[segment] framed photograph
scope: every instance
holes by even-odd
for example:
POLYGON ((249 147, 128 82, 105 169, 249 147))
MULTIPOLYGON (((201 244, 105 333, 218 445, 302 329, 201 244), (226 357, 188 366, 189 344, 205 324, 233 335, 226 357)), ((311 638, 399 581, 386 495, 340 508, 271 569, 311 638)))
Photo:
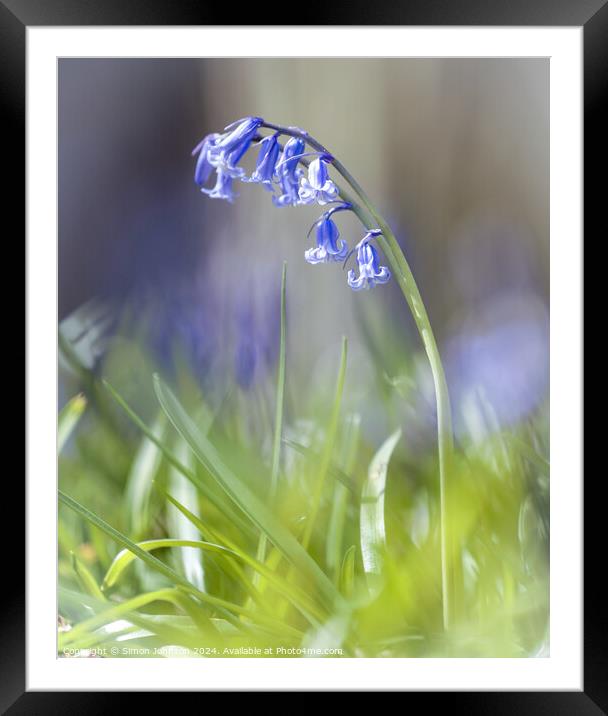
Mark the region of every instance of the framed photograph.
MULTIPOLYGON (((583 191, 583 121, 587 148, 601 139, 608 11, 601 3, 470 7, 436 13, 421 4, 400 12, 354 8, 347 22, 327 14, 321 26, 231 25, 175 5, 150 3, 147 14, 133 5, 1 1, 0 21, 8 137, 26 136, 26 364, 25 591, 21 593, 22 553, 7 545, 17 564, 6 579, 2 703, 8 713, 108 712, 117 691, 363 691, 450 692, 473 713, 603 713, 608 709, 598 563, 600 501, 586 484, 585 622, 583 626, 583 191)), ((14 141, 13 194, 6 207, 22 221, 23 152, 14 141)), ((598 183, 586 182, 586 208, 601 206, 598 183)), ((22 485, 12 480, 8 505, 24 500, 22 485)), ((599 155, 587 150, 584 172, 600 167, 599 155)))

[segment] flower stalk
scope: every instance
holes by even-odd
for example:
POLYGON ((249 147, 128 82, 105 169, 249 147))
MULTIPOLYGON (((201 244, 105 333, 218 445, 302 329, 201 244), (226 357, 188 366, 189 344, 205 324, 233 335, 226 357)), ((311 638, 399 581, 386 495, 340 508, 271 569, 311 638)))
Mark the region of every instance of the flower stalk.
MULTIPOLYGON (((447 492, 447 483, 451 468, 453 449, 453 433, 449 393, 442 361, 429 318, 411 269, 390 227, 376 209, 360 186, 343 166, 336 160, 333 165, 361 200, 365 208, 383 233, 376 239, 385 255, 413 317, 428 359, 433 377, 437 415, 440 507, 443 622, 446 631, 454 621, 459 589, 457 582, 457 555, 453 541, 447 492)), ((372 228, 366 212, 341 189, 341 196, 352 203, 354 212, 368 229, 372 228)))
MULTIPOLYGON (((392 230, 360 185, 341 162, 317 140, 305 131, 295 127, 283 127, 258 118, 246 118, 227 135, 209 135, 217 145, 203 145, 210 162, 218 170, 218 183, 213 191, 202 189, 215 198, 233 198, 225 177, 240 178, 241 169, 235 166, 252 141, 265 142, 267 148, 281 135, 289 137, 279 161, 277 151, 273 156, 273 168, 266 167, 263 179, 267 185, 272 186, 273 172, 283 194, 272 198, 276 206, 317 203, 323 205, 340 199, 343 204, 334 210, 352 210, 368 232, 356 248, 360 274, 357 279, 353 271, 349 271, 348 284, 355 290, 388 282, 391 274, 395 277, 413 317, 428 359, 433 377, 437 415, 437 433, 439 464, 441 571, 443 617, 444 631, 452 626, 459 613, 462 594, 459 558, 453 535, 449 502, 449 485, 453 453, 453 435, 448 387, 439 351, 426 309, 408 262, 392 230), (378 265, 376 250, 370 243, 373 239, 382 250, 392 271, 378 265), (330 166, 342 177, 348 188, 337 186, 329 177, 330 166), (267 129, 274 133, 272 139, 260 138, 256 130, 267 129), (298 166, 298 162, 308 167, 308 178, 298 166), (315 159, 304 158, 315 155, 315 159)), ((305 257, 309 263, 327 263, 348 258, 346 243, 338 243, 339 232, 327 212, 317 223, 317 247, 306 252, 305 257)), ((268 150, 260 155, 262 159, 268 155, 268 150)), ((199 175, 203 174, 199 157, 199 175)))

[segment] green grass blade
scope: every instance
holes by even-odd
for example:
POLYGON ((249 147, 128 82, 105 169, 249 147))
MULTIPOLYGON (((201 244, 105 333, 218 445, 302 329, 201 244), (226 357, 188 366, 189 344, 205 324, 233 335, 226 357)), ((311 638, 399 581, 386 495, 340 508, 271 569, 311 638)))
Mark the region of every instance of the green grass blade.
MULTIPOLYGON (((144 435, 135 456, 127 478, 125 490, 125 504, 130 532, 137 537, 142 536, 149 525, 149 508, 152 486, 161 464, 162 454, 157 445, 144 435)), ((153 425, 152 430, 158 441, 162 441, 167 419, 162 412, 153 425)))
POLYGON ((229 502, 208 488, 194 470, 189 469, 181 463, 173 453, 160 441, 143 421, 131 408, 122 397, 112 386, 108 381, 104 380, 103 384, 115 400, 139 429, 143 432, 146 437, 158 447, 169 464, 184 475, 199 491, 203 497, 213 504, 225 517, 247 535, 251 536, 253 532, 251 525, 236 511, 232 508, 229 502))
POLYGON ((78 559, 74 552, 70 552, 71 563, 74 571, 81 586, 85 592, 93 597, 106 602, 106 598, 101 590, 95 578, 88 568, 78 559))
MULTIPOLYGON (((193 512, 198 512, 198 497, 195 486, 179 471, 171 466, 169 474, 169 490, 176 495, 181 503, 185 505, 193 512)), ((184 573, 190 582, 198 588, 205 591, 205 576, 203 555, 194 550, 180 550, 179 557, 184 573)), ((178 510, 168 504, 167 515, 168 531, 179 539, 200 540, 201 535, 197 528, 178 510)), ((175 450, 179 459, 189 470, 193 471, 192 454, 187 444, 180 438, 175 450)))
POLYGON ((71 509, 99 529, 117 543, 121 545, 143 561, 150 567, 162 574, 175 584, 179 584, 188 587, 192 586, 182 577, 169 567, 120 532, 110 525, 97 515, 68 495, 60 490, 58 493, 59 501, 71 509))
POLYGON ((72 525, 67 523, 65 519, 58 518, 58 538, 59 554, 68 554, 78 549, 78 547, 81 541, 80 535, 75 535, 72 525))
POLYGON ((349 493, 343 485, 338 483, 334 487, 333 501, 327 531, 327 536, 325 548, 327 569, 333 573, 334 583, 338 583, 339 578, 344 528, 345 528, 349 493))
MULTIPOLYGON (((159 549, 172 548, 190 548, 207 551, 225 556, 236 556, 228 549, 220 545, 203 541, 166 538, 155 539, 138 542, 136 545, 147 552, 159 549)), ((102 589, 107 590, 114 586, 126 568, 136 559, 136 555, 128 549, 124 549, 118 553, 107 571, 102 584, 102 589)))
MULTIPOLYGON (((272 458, 270 491, 269 498, 271 505, 274 501, 278 483, 281 449, 284 400, 286 360, 286 279, 287 263, 283 262, 281 286, 280 325, 280 345, 277 378, 274 434, 272 458)), ((257 559, 261 562, 265 561, 267 542, 267 535, 263 531, 259 540, 257 552, 257 559)), ((255 573, 255 584, 259 584, 259 573, 255 573)))
POLYGON ((343 559, 340 574, 340 591, 347 598, 353 595, 354 588, 354 575, 355 565, 356 549, 355 545, 351 545, 346 552, 343 559))
POLYGON ((171 391, 156 374, 154 381, 154 387, 161 406, 176 429, 188 443, 196 456, 226 493, 284 555, 305 576, 316 585, 326 603, 332 604, 337 600, 341 601, 341 597, 331 582, 317 564, 307 553, 294 537, 275 517, 272 511, 228 468, 215 448, 200 432, 171 391))
POLYGON ((223 559, 224 570, 233 577, 237 583, 241 585, 253 600, 260 606, 265 606, 259 591, 240 564, 242 552, 237 546, 216 527, 212 528, 202 522, 202 520, 177 499, 164 491, 165 497, 184 521, 188 523, 198 535, 203 537, 203 541, 215 544, 224 548, 225 552, 217 553, 221 558, 229 555, 236 559, 223 559))
MULTIPOLYGON (((354 494, 358 492, 356 484, 354 480, 340 468, 333 464, 328 467, 329 474, 343 485, 354 494)), ((284 437, 283 443, 302 455, 315 462, 319 462, 321 460, 321 456, 312 449, 290 439, 284 437)))
POLYGON ((338 373, 337 385, 327 432, 327 436, 322 454, 312 500, 310 511, 307 517, 306 524, 302 540, 303 547, 307 549, 313 532, 314 526, 320 506, 326 477, 330 464, 337 432, 346 369, 347 351, 347 339, 343 336, 340 365, 338 373))
POLYGON ((129 615, 133 612, 156 601, 163 601, 179 607, 184 597, 175 589, 169 588, 139 595, 117 605, 106 602, 106 608, 88 619, 77 624, 70 630, 62 634, 59 641, 61 649, 85 637, 101 627, 129 615))
POLYGON ((136 597, 146 597, 134 605, 140 608, 155 602, 165 602, 177 608, 182 608, 188 615, 170 614, 142 614, 136 610, 116 616, 115 607, 123 607, 126 602, 117 604, 99 600, 83 594, 59 587, 58 594, 60 611, 84 613, 89 615, 68 632, 59 634, 60 652, 63 648, 74 649, 82 649, 91 648, 97 645, 113 645, 119 647, 127 640, 130 646, 136 645, 143 639, 144 643, 151 638, 157 637, 161 641, 157 645, 162 646, 170 644, 185 644, 193 647, 200 646, 201 638, 207 643, 220 635, 214 621, 208 618, 201 620, 202 611, 199 607, 193 612, 193 603, 182 593, 176 589, 160 590, 136 597), (141 636, 142 628, 149 632, 149 636, 141 636), (196 642, 188 642, 193 637, 196 642))
POLYGON ((80 419, 86 407, 86 398, 82 393, 72 398, 59 413, 57 436, 57 448, 59 454, 67 442, 80 419))
POLYGON ((360 535, 363 564, 366 574, 381 574, 381 559, 386 547, 384 512, 384 499, 388 466, 391 456, 396 445, 401 436, 401 429, 398 429, 384 442, 374 456, 369 467, 367 479, 363 487, 360 514, 360 535))
POLYGON ((102 519, 65 493, 58 491, 58 496, 60 501, 100 530, 116 542, 137 556, 151 568, 162 574, 174 584, 184 589, 188 593, 193 594, 201 601, 215 608, 227 619, 237 626, 242 627, 241 623, 233 617, 232 612, 253 617, 239 606, 204 593, 192 586, 187 580, 165 564, 142 548, 102 519))
MULTIPOLYGON (((227 538, 221 537, 228 551, 240 559, 248 566, 265 578, 267 582, 273 586, 276 591, 286 597, 311 623, 316 624, 318 620, 325 618, 326 614, 307 594, 268 567, 266 563, 260 562, 246 553, 227 538)), ((189 519, 193 522, 202 533, 209 529, 198 518, 171 496, 167 494, 166 498, 189 519)))
MULTIPOLYGON (((334 487, 333 503, 327 532, 326 549, 326 560, 327 568, 333 572, 334 583, 339 584, 343 547, 343 538, 346 525, 346 521, 349 498, 349 494, 343 485, 337 483, 334 487)), ((340 457, 343 467, 349 472, 353 470, 357 452, 360 427, 360 415, 350 415, 347 424, 346 434, 344 438, 342 453, 340 457)))

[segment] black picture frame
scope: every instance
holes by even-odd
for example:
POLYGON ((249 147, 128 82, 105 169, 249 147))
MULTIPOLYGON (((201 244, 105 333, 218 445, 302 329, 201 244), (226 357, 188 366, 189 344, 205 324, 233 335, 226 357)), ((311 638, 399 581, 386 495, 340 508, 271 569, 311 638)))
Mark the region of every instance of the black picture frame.
MULTIPOLYGON (((297 7, 301 14, 293 19, 296 25, 494 25, 584 26, 584 133, 585 225, 587 232, 599 224, 605 181, 593 181, 602 166, 603 131, 607 123, 601 100, 608 97, 608 0, 484 0, 410 0, 406 3, 357 1, 326 4, 320 16, 313 7, 297 7)), ((0 103, 3 131, 3 176, 10 179, 3 194, 5 226, 11 213, 16 230, 11 240, 18 246, 19 227, 23 226, 25 235, 25 107, 26 30, 27 26, 112 25, 227 25, 234 16, 234 7, 193 0, 31 0, 0 0, 0 103)), ((468 714, 608 714, 608 651, 605 643, 607 620, 600 581, 602 577, 592 554, 595 545, 602 545, 601 480, 589 479, 585 486, 584 540, 586 545, 584 588, 584 692, 545 692, 407 693, 409 705, 413 696, 440 699, 448 708, 465 707, 468 714)), ((12 549, 6 558, 15 562, 5 568, 23 576, 23 591, 9 594, 1 589, 0 709, 12 716, 19 714, 108 713, 119 697, 111 692, 26 692, 25 685, 25 573, 23 556, 12 549)), ((251 7, 240 11, 239 24, 271 24, 272 8, 251 7)), ((24 484, 15 479, 5 482, 4 505, 24 504, 24 484)), ((131 702, 132 693, 120 693, 121 708, 131 702)), ((284 13, 274 14, 277 24, 286 24, 284 13)), ((154 694, 160 706, 167 695, 154 694)))

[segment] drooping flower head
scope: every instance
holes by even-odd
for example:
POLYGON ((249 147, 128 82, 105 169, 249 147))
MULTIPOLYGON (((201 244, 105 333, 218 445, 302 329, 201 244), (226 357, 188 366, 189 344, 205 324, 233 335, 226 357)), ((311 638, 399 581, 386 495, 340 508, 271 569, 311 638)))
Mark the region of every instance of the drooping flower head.
POLYGON ((299 190, 299 199, 301 204, 308 204, 317 201, 321 206, 335 200, 338 195, 338 190, 333 181, 329 178, 328 163, 326 157, 321 156, 313 160, 310 164, 308 170, 308 177, 302 177, 299 190))
POLYGON ((268 190, 273 191, 272 183, 275 176, 275 170, 280 152, 280 146, 278 142, 278 135, 274 134, 263 139, 260 143, 260 149, 256 165, 256 168, 248 182, 260 183, 268 190))
POLYGON ((348 244, 343 240, 339 239, 339 232, 337 226, 329 216, 325 213, 317 223, 316 234, 316 239, 317 247, 306 250, 305 255, 306 261, 312 264, 334 262, 340 262, 344 260, 348 253, 348 244))
POLYGON ((353 269, 349 270, 347 277, 348 284, 352 289, 356 291, 370 288, 377 284, 385 284, 390 278, 390 273, 387 267, 379 265, 378 254, 377 250, 369 241, 380 234, 379 230, 374 230, 367 233, 357 246, 357 260, 359 272, 359 276, 357 278, 353 269))
POLYGON ((291 137, 285 144, 281 158, 277 168, 278 181, 281 193, 278 197, 272 197, 276 206, 284 206, 295 205, 299 203, 299 198, 298 191, 300 179, 304 173, 301 167, 298 166, 298 157, 304 153, 305 147, 305 141, 298 137, 291 137))
POLYGON ((231 177, 241 179, 245 176, 245 169, 237 166, 238 162, 249 148, 250 144, 264 119, 257 117, 248 117, 226 127, 226 133, 217 138, 208 151, 208 160, 211 165, 222 170, 231 177))
POLYGON ((352 269, 348 273, 348 285, 356 291, 388 282, 390 276, 388 268, 379 265, 377 249, 369 242, 381 233, 378 229, 370 230, 350 253, 347 242, 340 238, 338 229, 332 218, 336 212, 354 210, 352 203, 340 199, 338 188, 329 175, 329 165, 335 160, 321 144, 297 127, 282 127, 266 122, 261 117, 246 117, 226 127, 223 134, 208 134, 193 151, 197 158, 194 178, 197 185, 210 197, 234 201, 233 183, 235 179, 260 184, 270 192, 275 206, 291 206, 316 203, 323 205, 330 203, 336 204, 325 211, 308 233, 316 228, 316 246, 305 251, 305 260, 312 264, 336 262, 345 262, 356 250, 359 276, 352 269), (254 141, 260 146, 255 169, 249 178, 238 163, 254 141), (216 184, 211 189, 205 186, 214 168, 216 172, 216 184), (316 157, 309 162, 306 173, 300 160, 312 155, 316 157), (279 140, 282 135, 289 137, 282 149, 279 140), (259 129, 273 131, 267 136, 260 136, 259 129))
POLYGON ((211 189, 201 188, 201 191, 205 193, 212 198, 225 199, 231 203, 234 201, 235 195, 233 189, 233 182, 234 178, 230 173, 218 168, 217 171, 217 178, 215 186, 211 189))
POLYGON ((194 174, 194 181, 199 186, 203 188, 215 167, 209 161, 209 152, 220 135, 215 133, 206 136, 195 148, 192 152, 192 156, 195 156, 198 152, 198 156, 194 174))

